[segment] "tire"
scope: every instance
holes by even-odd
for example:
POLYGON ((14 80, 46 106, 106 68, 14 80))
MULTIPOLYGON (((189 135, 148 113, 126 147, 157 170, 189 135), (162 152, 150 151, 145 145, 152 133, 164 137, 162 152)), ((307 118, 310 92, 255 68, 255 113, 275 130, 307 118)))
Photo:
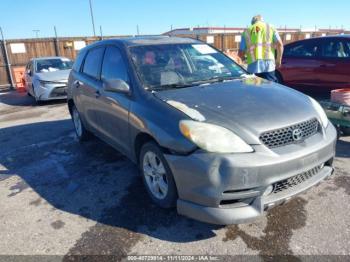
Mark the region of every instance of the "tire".
POLYGON ((85 127, 82 121, 79 113, 76 107, 73 105, 71 110, 72 114, 71 115, 75 131, 77 137, 80 143, 88 140, 91 138, 91 134, 85 127))
POLYGON ((162 208, 171 208, 176 206, 176 202, 178 198, 177 188, 171 171, 163 154, 160 148, 156 143, 152 142, 148 142, 142 146, 139 158, 139 164, 140 172, 142 176, 146 189, 150 197, 155 204, 162 208))
MULTIPOLYGON (((37 105, 41 105, 42 103, 42 101, 38 98, 37 97, 35 93, 34 85, 32 85, 33 95, 32 97, 34 98, 37 105)), ((29 91, 28 94, 30 95, 29 91)))
POLYGON ((276 71, 275 74, 276 80, 277 78, 277 83, 278 83, 282 85, 284 84, 284 82, 280 72, 276 71))

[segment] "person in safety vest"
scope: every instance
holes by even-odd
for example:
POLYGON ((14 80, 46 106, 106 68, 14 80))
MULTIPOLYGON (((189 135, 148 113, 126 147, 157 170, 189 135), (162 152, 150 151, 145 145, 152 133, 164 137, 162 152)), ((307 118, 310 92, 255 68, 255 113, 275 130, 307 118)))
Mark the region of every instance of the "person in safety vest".
POLYGON ((261 15, 257 15, 252 18, 251 25, 242 34, 239 52, 239 57, 243 60, 247 57, 248 72, 271 81, 277 82, 277 79, 275 75, 275 69, 280 67, 283 53, 283 43, 277 31, 272 26, 267 23, 265 23, 261 15), (277 53, 275 59, 275 52, 277 53))

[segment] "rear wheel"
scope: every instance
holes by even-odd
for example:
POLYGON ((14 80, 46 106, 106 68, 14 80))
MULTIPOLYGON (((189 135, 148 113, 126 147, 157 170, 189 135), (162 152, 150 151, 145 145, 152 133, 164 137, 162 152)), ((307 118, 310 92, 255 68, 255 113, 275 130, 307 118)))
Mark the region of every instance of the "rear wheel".
POLYGON ((140 171, 142 175, 145 186, 149 195, 154 203, 163 208, 170 208, 175 206, 178 196, 176 187, 174 179, 171 171, 166 161, 160 148, 155 142, 149 142, 142 146, 139 162, 140 171))
POLYGON ((75 130, 76 135, 80 142, 88 140, 90 138, 90 134, 89 132, 84 126, 79 113, 75 106, 73 104, 72 109, 72 114, 71 114, 75 130))

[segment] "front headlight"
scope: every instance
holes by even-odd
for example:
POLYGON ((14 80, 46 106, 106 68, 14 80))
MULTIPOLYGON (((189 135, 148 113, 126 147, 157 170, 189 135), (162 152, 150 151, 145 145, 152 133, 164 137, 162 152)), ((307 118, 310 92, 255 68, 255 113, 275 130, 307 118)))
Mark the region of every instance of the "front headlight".
POLYGON ((327 116, 321 105, 314 99, 310 97, 309 98, 314 108, 317 112, 319 116, 321 121, 324 128, 328 128, 327 127, 329 123, 328 117, 327 116))
POLYGON ((63 82, 55 82, 51 81, 39 80, 40 85, 43 87, 49 87, 53 85, 59 85, 57 84, 64 85, 66 84, 63 82))
POLYGON ((200 122, 189 120, 182 120, 179 124, 180 130, 183 135, 188 139, 194 143, 199 147, 209 152, 224 153, 245 153, 254 152, 253 148, 243 141, 242 139, 232 132, 223 127, 207 123, 200 122))
POLYGON ((49 81, 39 80, 40 86, 44 87, 48 87, 46 86, 52 84, 53 83, 49 81))

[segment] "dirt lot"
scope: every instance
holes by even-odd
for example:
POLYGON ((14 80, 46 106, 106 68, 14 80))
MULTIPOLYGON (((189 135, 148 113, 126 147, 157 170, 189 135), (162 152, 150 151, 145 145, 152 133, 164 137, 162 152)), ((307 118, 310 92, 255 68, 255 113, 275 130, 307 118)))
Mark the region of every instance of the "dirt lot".
POLYGON ((239 255, 280 255, 287 254, 292 256, 305 255, 350 255, 350 137, 341 138, 338 144, 335 163, 336 175, 304 194, 295 198, 283 206, 275 208, 252 224, 228 226, 226 227, 210 225, 191 220, 176 214, 175 210, 168 211, 160 209, 150 203, 137 172, 136 166, 107 145, 96 139, 82 145, 76 140, 65 102, 46 103, 40 106, 34 105, 33 100, 24 94, 14 92, 0 94, 0 255, 59 255, 58 260, 69 260, 69 254, 105 254, 113 255, 116 261, 129 254, 154 255, 186 254, 239 255))

